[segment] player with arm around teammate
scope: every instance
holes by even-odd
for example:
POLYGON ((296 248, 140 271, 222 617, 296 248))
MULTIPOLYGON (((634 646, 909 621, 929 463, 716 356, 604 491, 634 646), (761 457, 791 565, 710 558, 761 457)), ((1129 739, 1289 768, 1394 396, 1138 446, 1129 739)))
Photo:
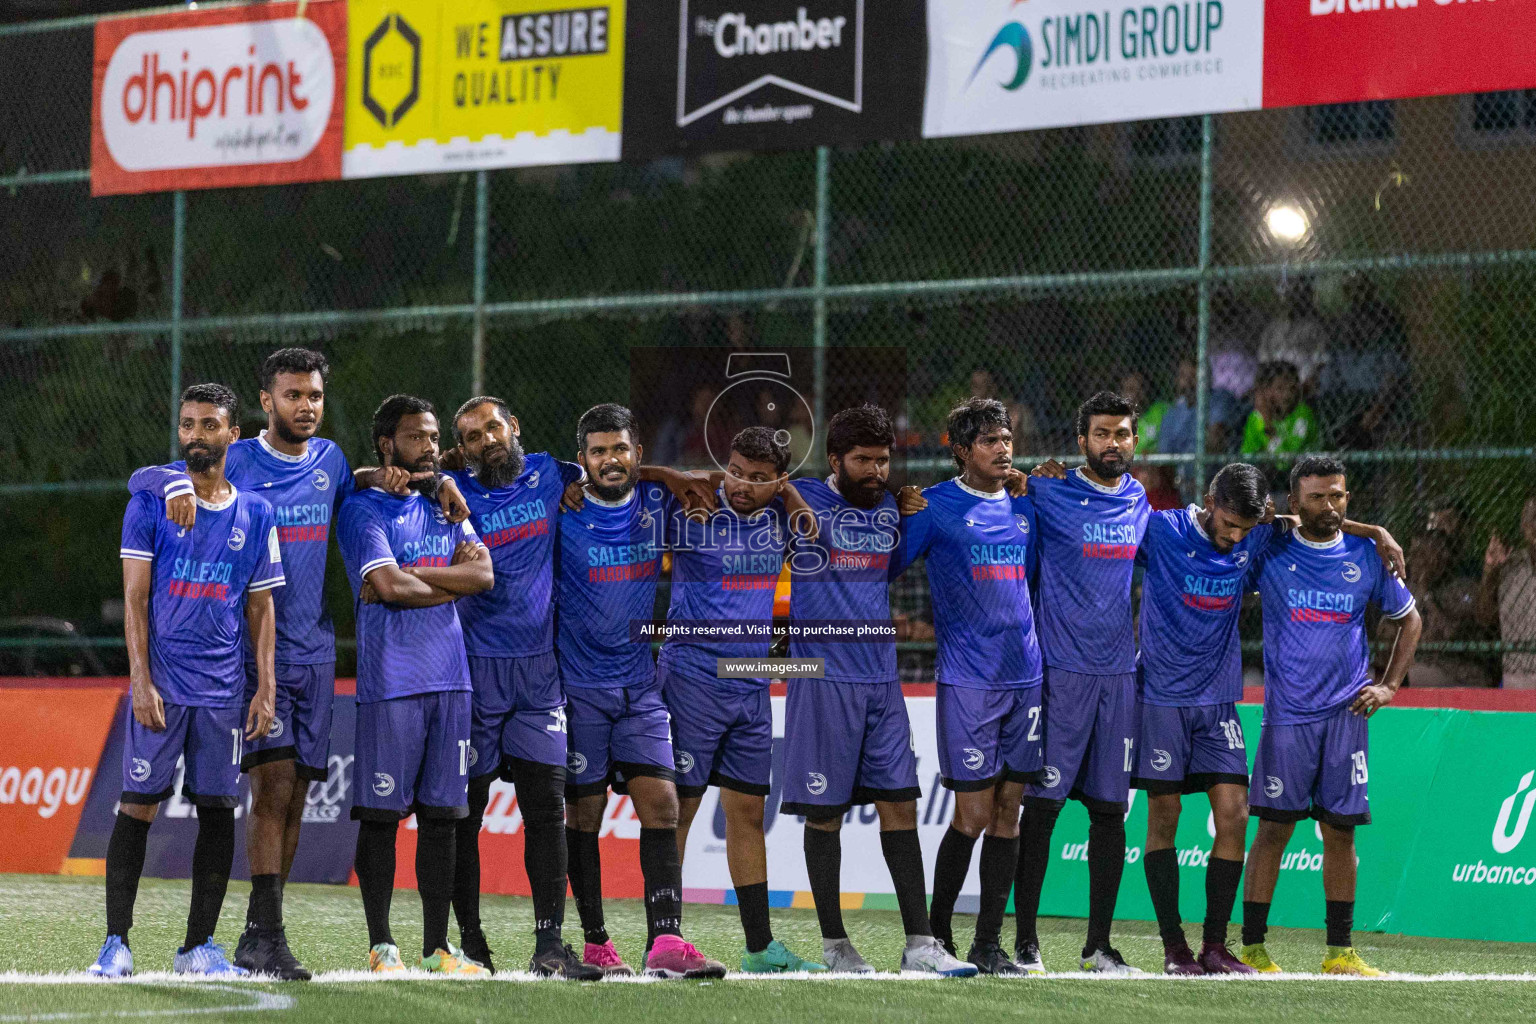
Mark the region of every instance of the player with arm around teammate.
POLYGON ((684 858, 688 834, 708 785, 719 787, 728 860, 746 942, 741 970, 754 974, 826 970, 822 964, 800 958, 774 937, 769 916, 768 867, 764 824, 765 802, 770 790, 773 720, 767 678, 719 678, 717 659, 769 657, 774 598, 792 524, 808 529, 814 520, 786 475, 791 452, 768 427, 745 428, 734 437, 720 487, 722 506, 701 521, 680 517, 671 524, 672 578, 668 622, 695 629, 726 627, 763 629, 762 636, 739 640, 669 635, 659 654, 657 672, 671 717, 680 806, 678 852, 684 858))
POLYGON ((1006 408, 996 400, 973 398, 950 412, 947 434, 960 475, 923 491, 929 508, 904 521, 900 564, 924 555, 938 636, 936 709, 940 767, 944 785, 955 792, 955 816, 940 846, 935 867, 931 918, 936 936, 954 952, 950 919, 977 840, 983 836, 980 869, 981 892, 974 941, 966 959, 986 975, 1019 976, 1027 973, 1001 949, 999 932, 1017 864, 1020 808, 1025 783, 1040 778, 1043 766, 1040 652, 1029 591, 1037 562, 1038 525, 1030 498, 1010 496, 1005 486, 1012 471, 1012 440, 1006 408))
MULTIPOLYGON (((925 874, 918 834, 916 800, 920 794, 910 722, 899 679, 894 638, 841 642, 796 634, 789 649, 796 660, 822 659, 824 677, 787 680, 783 797, 779 813, 805 816, 804 847, 807 873, 823 938, 823 959, 831 972, 873 973, 847 935, 840 908, 841 828, 852 805, 873 803, 879 815, 881 849, 891 877, 906 938, 901 968, 946 977, 974 977, 977 967, 954 957, 934 936, 927 909, 925 874)), ((922 507, 921 498, 909 505, 906 487, 900 500, 887 490, 896 432, 886 411, 868 404, 840 411, 827 425, 828 478, 798 480, 797 489, 818 520, 815 536, 795 536, 791 564, 790 620, 802 628, 830 622, 890 623, 889 585, 899 541, 901 511, 922 507)))
POLYGON ((273 589, 283 585, 284 577, 273 512, 266 499, 230 484, 224 473, 227 449, 239 434, 236 396, 221 384, 199 384, 183 391, 177 433, 184 461, 170 468, 186 473, 201 514, 192 528, 178 527, 164 516, 164 499, 148 491, 134 494, 125 513, 120 551, 124 570, 125 632, 130 663, 131 702, 122 762, 123 792, 106 859, 107 937, 89 973, 103 977, 123 977, 134 970, 128 939, 151 823, 161 802, 171 794, 179 759, 184 759, 182 795, 199 809, 186 937, 174 960, 175 972, 221 977, 246 975, 213 940, 232 865, 242 744, 264 738, 273 723, 275 698, 273 589), (242 636, 250 635, 257 685, 243 715, 242 636))
POLYGON ((1379 562, 1368 542, 1342 530, 1349 501, 1345 466, 1333 458, 1316 456, 1300 459, 1290 473, 1290 507, 1300 518, 1299 528, 1270 545, 1252 571, 1264 606, 1265 712, 1254 765, 1250 813, 1260 821, 1245 870, 1243 961, 1263 972, 1280 971, 1264 947, 1268 913, 1284 852, 1298 820, 1316 819, 1323 842, 1323 878, 1328 951, 1322 966, 1326 973, 1369 976, 1381 974, 1358 955, 1351 942, 1356 876, 1354 829, 1371 821, 1368 800, 1368 718, 1391 701, 1404 681, 1422 630, 1421 618, 1405 582, 1379 562), (1372 680, 1365 615, 1370 603, 1381 611, 1380 635, 1390 644, 1391 657, 1379 680, 1372 680))
POLYGON ((614 975, 633 974, 614 949, 604 921, 599 836, 608 790, 621 776, 641 825, 640 854, 647 924, 646 975, 670 978, 720 978, 725 966, 704 956, 682 937, 682 884, 677 842, 678 798, 670 722, 647 639, 631 631, 651 622, 668 519, 683 516, 680 504, 663 485, 638 480, 642 451, 633 414, 622 406, 603 403, 585 412, 577 424, 578 456, 587 476, 582 507, 561 516, 559 526, 557 655, 567 703, 568 728, 567 825, 571 885, 585 936, 583 961, 614 975))

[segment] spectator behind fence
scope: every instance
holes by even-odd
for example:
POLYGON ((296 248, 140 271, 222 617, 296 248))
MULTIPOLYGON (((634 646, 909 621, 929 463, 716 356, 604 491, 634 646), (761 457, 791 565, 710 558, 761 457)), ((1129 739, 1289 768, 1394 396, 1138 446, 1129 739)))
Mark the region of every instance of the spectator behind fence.
MULTIPOLYGON (((1290 362, 1272 361, 1259 365, 1253 392, 1254 407, 1246 423, 1241 449, 1244 456, 1259 453, 1299 453, 1312 447, 1315 434, 1315 417, 1311 408, 1302 398, 1298 370, 1290 362)), ((1290 490, 1285 477, 1289 470, 1289 462, 1276 462, 1269 466, 1273 490, 1283 492, 1290 490)))
MULTIPOLYGON (((1524 502, 1520 523, 1523 545, 1512 551, 1496 532, 1491 536, 1485 553, 1483 572, 1477 603, 1477 617, 1487 629, 1497 626, 1500 640, 1505 643, 1536 643, 1536 559, 1536 492, 1524 502)), ((1536 689, 1536 650, 1504 652, 1502 684, 1505 689, 1536 689)))
POLYGON ((1212 337, 1210 355, 1210 397, 1207 436, 1207 450, 1213 452, 1235 452, 1239 449, 1245 422, 1251 407, 1249 399, 1254 383, 1258 363, 1254 355, 1254 340, 1259 332, 1261 319, 1254 307, 1239 301, 1227 288, 1220 288, 1212 296, 1212 337))
POLYGON ((1408 684, 1415 687, 1489 686, 1492 678, 1484 662, 1475 656, 1463 653, 1426 651, 1423 645, 1429 642, 1464 642, 1484 639, 1476 619, 1477 578, 1456 574, 1452 540, 1446 533, 1431 531, 1420 535, 1411 544, 1408 560, 1410 589, 1414 596, 1423 621, 1421 644, 1409 672, 1408 684))
POLYGON ((1295 366, 1303 390, 1309 394, 1315 389, 1322 368, 1329 360, 1328 335, 1316 311, 1312 283, 1307 277, 1293 278, 1284 291, 1285 310, 1263 330, 1261 335, 1257 355, 1260 362, 1283 361, 1295 366))
POLYGON ((1408 408, 1406 397, 1408 346, 1407 334, 1399 315, 1378 297, 1372 280, 1359 273, 1348 276, 1343 287, 1349 306, 1336 323, 1333 348, 1319 378, 1318 408, 1330 428, 1329 445, 1342 449, 1366 450, 1383 447, 1400 437, 1406 427, 1408 408))

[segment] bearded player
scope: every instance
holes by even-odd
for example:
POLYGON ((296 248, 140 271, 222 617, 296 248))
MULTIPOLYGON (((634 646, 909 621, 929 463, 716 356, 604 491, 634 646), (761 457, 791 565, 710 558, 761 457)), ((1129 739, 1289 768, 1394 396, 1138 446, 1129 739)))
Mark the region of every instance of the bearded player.
POLYGON ((1270 544, 1252 570, 1262 600, 1264 625, 1265 709, 1259 746, 1254 763, 1250 813, 1260 821, 1245 870, 1243 961, 1264 972, 1280 971, 1264 947, 1269 911, 1284 851, 1298 820, 1316 819, 1323 842, 1323 880, 1328 951, 1322 964, 1325 973, 1364 976, 1380 975, 1354 949, 1351 939, 1356 881, 1355 828, 1371 821, 1368 799, 1368 719, 1396 695, 1412 662, 1422 630, 1422 620, 1405 582, 1382 565, 1369 541, 1343 531, 1349 501, 1344 464, 1330 457, 1302 458, 1290 471, 1290 507, 1300 518, 1299 528, 1270 544), (1366 606, 1375 604, 1381 612, 1380 637, 1392 653, 1378 680, 1372 677, 1366 625, 1366 606))
POLYGON ((670 635, 658 657, 657 672, 671 716, 680 805, 678 851, 683 858, 688 834, 708 786, 718 786, 725 823, 726 852, 746 942, 741 970, 752 974, 826 970, 822 964, 800 958, 774 937, 769 917, 768 868, 764 823, 765 802, 770 790, 773 720, 767 678, 721 678, 716 665, 721 658, 767 658, 771 647, 774 598, 792 522, 807 525, 814 520, 786 475, 791 453, 770 428, 759 426, 744 429, 733 438, 720 486, 721 508, 700 519, 680 519, 671 525, 672 577, 668 622, 698 629, 756 626, 768 631, 759 639, 727 640, 670 635))
POLYGON ((134 494, 125 513, 120 551, 124 574, 125 633, 130 664, 131 706, 122 760, 122 795, 106 858, 107 937, 89 973, 102 977, 124 977, 134 970, 128 941, 150 827, 160 803, 171 794, 180 758, 185 762, 182 795, 198 809, 198 832, 192 855, 191 897, 185 940, 173 959, 175 972, 221 977, 246 975, 213 939, 232 867, 242 742, 262 739, 273 725, 275 695, 273 590, 285 584, 272 506, 253 491, 238 488, 225 478, 226 451, 239 434, 236 396, 221 384, 199 384, 184 390, 178 418, 178 437, 184 461, 165 468, 185 475, 201 512, 194 526, 180 528, 166 519, 163 499, 148 490, 134 494), (242 714, 242 638, 248 635, 257 685, 242 714))
MULTIPOLYGON (((895 638, 845 641, 795 636, 790 640, 792 658, 823 660, 823 678, 789 679, 786 706, 783 798, 779 813, 805 816, 804 845, 807 872, 823 939, 823 960, 833 973, 873 973, 847 934, 840 907, 841 824, 852 805, 873 803, 879 816, 881 849, 892 881, 906 938, 900 968, 946 977, 974 977, 978 968, 955 957, 934 937, 927 910, 926 883, 917 827, 918 780, 909 717, 898 677, 895 638)), ((815 537, 795 537, 789 619, 802 627, 827 622, 890 623, 889 581, 900 536, 900 511, 917 511, 923 501, 899 501, 887 491, 896 432, 886 411, 868 404, 839 412, 827 425, 826 454, 831 473, 825 480, 803 479, 795 485, 819 520, 815 537)))
POLYGON ((431 497, 438 483, 439 426, 431 403, 412 396, 393 395, 374 414, 372 433, 375 450, 384 465, 404 468, 416 478, 411 494, 401 497, 376 489, 362 491, 342 507, 338 537, 355 599, 358 653, 354 820, 359 821, 355 867, 369 933, 369 969, 376 973, 396 973, 405 969, 389 926, 399 822, 414 814, 418 822, 416 872, 423 917, 422 970, 473 977, 489 973, 447 942, 447 926, 453 886, 457 821, 468 815, 468 755, 471 739, 471 684, 455 601, 490 589, 494 581, 492 559, 468 522, 451 524, 431 497))

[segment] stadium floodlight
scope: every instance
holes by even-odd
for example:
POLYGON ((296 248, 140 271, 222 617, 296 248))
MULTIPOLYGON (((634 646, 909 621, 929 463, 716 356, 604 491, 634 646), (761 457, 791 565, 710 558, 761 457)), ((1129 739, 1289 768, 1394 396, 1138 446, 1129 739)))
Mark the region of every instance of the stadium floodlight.
POLYGON ((1266 229, 1274 240, 1285 245, 1296 245, 1304 239, 1310 230, 1310 224, 1307 215, 1299 206, 1289 203, 1276 203, 1267 210, 1264 220, 1266 229))

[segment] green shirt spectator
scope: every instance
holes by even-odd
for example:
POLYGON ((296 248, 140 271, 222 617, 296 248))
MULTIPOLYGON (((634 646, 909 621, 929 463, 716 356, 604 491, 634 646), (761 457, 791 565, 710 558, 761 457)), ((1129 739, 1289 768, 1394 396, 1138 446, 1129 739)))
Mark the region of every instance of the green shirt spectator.
POLYGON ((1290 413, 1272 422, 1256 409, 1248 416, 1241 448, 1243 455, 1262 452, 1279 453, 1292 453, 1305 451, 1312 447, 1315 428, 1315 419, 1312 409, 1304 402, 1298 402, 1290 413))

